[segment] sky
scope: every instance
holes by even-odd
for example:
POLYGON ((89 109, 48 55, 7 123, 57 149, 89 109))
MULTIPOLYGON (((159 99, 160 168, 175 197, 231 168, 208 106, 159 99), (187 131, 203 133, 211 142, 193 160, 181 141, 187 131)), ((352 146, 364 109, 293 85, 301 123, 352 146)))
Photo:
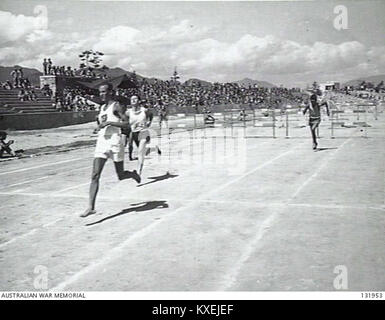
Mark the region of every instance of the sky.
POLYGON ((41 70, 43 58, 50 57, 55 65, 79 67, 79 53, 88 49, 104 52, 103 63, 110 67, 119 67, 149 77, 169 79, 176 66, 182 81, 192 78, 222 82, 239 80, 246 77, 286 86, 303 86, 314 81, 344 81, 366 76, 385 74, 385 1, 238 1, 170 1, 67 1, 1 0, 0 5, 0 66, 12 66, 16 64, 41 70), (337 10, 342 4, 347 12, 337 10), (345 28, 336 28, 336 21, 345 28))

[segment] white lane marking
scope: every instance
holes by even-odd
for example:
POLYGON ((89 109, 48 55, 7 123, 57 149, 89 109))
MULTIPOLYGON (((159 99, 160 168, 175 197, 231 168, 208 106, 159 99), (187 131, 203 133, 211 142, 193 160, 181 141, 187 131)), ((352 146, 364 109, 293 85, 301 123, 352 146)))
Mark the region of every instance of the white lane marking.
POLYGON ((14 237, 9 240, 5 242, 0 244, 0 248, 4 247, 16 241, 24 238, 34 234, 39 230, 39 232, 42 228, 46 228, 54 225, 60 221, 64 220, 65 218, 66 217, 62 217, 50 222, 46 223, 39 227, 33 229, 25 233, 18 236, 14 237))
POLYGON ((289 201, 293 200, 306 185, 318 175, 320 171, 324 168, 335 155, 343 146, 352 140, 352 137, 350 137, 341 144, 333 153, 329 153, 327 159, 323 161, 321 165, 296 191, 291 197, 289 201))
MULTIPOLYGON (((17 170, 0 173, 0 175, 11 173, 20 172, 32 169, 40 168, 45 166, 49 166, 53 165, 58 164, 80 160, 92 159, 93 157, 92 155, 91 157, 87 156, 88 157, 81 158, 77 158, 63 161, 45 164, 44 165, 27 168, 19 169, 17 170)), ((6 189, 6 188, 23 184, 36 181, 43 180, 53 175, 48 175, 46 176, 37 178, 6 186, 0 188, 0 190, 6 189)), ((88 166, 80 168, 74 169, 70 169, 71 172, 87 168, 92 168, 92 164, 91 166, 88 166)), ((56 174, 55 176, 68 173, 68 167, 66 172, 56 174)), ((170 142, 166 141, 164 146, 167 146, 170 142)), ((25 189, 21 189, 17 191, 22 191, 25 189)))
MULTIPOLYGON (((276 210, 268 217, 264 220, 258 228, 256 233, 252 240, 248 244, 238 260, 227 273, 224 277, 222 283, 219 287, 218 291, 224 291, 228 290, 235 284, 243 266, 255 251, 259 241, 261 240, 277 219, 279 215, 284 209, 283 207, 281 210, 276 210)), ((319 173, 328 163, 343 146, 348 142, 352 140, 352 136, 350 138, 344 141, 332 154, 328 154, 327 159, 323 160, 323 162, 309 178, 305 180, 289 198, 286 202, 288 203, 294 199, 304 187, 306 187, 309 182, 316 177, 319 173)))
MULTIPOLYGON (((72 197, 79 198, 88 199, 88 196, 76 195, 71 195, 59 194, 62 193, 62 192, 78 188, 78 187, 89 184, 89 182, 78 185, 74 186, 73 186, 51 193, 38 193, 16 192, 0 192, 0 195, 15 195, 28 196, 37 197, 35 196, 44 197, 62 197, 66 198, 72 197)), ((61 218, 60 218, 56 220, 43 226, 43 227, 56 224, 59 221, 63 219, 61 218)), ((99 197, 100 200, 103 200, 118 201, 118 199, 115 199, 103 197, 99 197)), ((23 237, 34 234, 37 229, 35 229, 33 233, 29 232, 23 235, 23 237)), ((260 145, 247 149, 254 149, 258 147, 259 149, 260 145)), ((189 170, 186 172, 192 171, 197 169, 193 168, 189 170)), ((270 143, 267 141, 262 144, 264 145, 270 143)), ((20 237, 15 238, 17 239, 12 240, 12 243, 13 242, 20 238, 20 237)), ((107 182, 111 182, 114 180, 107 180, 107 182)), ((198 201, 196 199, 191 201, 195 202, 198 201)), ((201 142, 196 142, 198 143, 194 143, 194 144, 198 144, 201 142)), ((19 190, 23 192, 23 189, 19 190)), ((225 158, 229 157, 228 155, 227 157, 223 157, 225 158)), ((85 168, 89 168, 87 167, 82 167, 85 168)), ((183 145, 185 144, 184 142, 183 145)))
POLYGON ((67 167, 66 171, 62 172, 52 175, 48 175, 41 177, 13 184, 8 185, 1 188, 0 189, 1 190, 11 187, 12 187, 25 184, 28 183, 37 181, 47 179, 51 177, 55 177, 61 175, 67 174, 72 172, 81 170, 93 167, 91 166, 84 166, 86 167, 82 167, 74 169, 68 169, 67 167))
POLYGON ((18 204, 8 204, 10 205, 1 206, 0 209, 3 209, 17 205, 18 204))
POLYGON ((49 196, 56 194, 57 194, 70 190, 76 189, 83 186, 88 185, 89 185, 91 181, 88 181, 88 182, 80 184, 66 188, 50 193, 49 192, 49 196))
MULTIPOLYGON (((33 193, 19 192, 15 193, 15 191, 10 193, 4 192, 0 192, 0 195, 16 195, 37 197, 45 197, 50 196, 48 197, 69 198, 79 198, 88 199, 88 196, 76 195, 70 194, 72 195, 61 194, 61 192, 77 188, 84 185, 89 184, 89 182, 83 184, 74 186, 58 191, 51 193, 33 193)), ((118 201, 127 201, 127 199, 117 199, 105 197, 99 197, 99 200, 118 201)), ((60 218, 56 220, 43 226, 43 227, 56 224, 59 221, 63 219, 64 218, 60 218)), ((24 237, 28 235, 34 234, 34 233, 37 229, 36 228, 34 232, 33 233, 29 232, 22 236, 24 237)), ((193 200, 187 200, 185 201, 192 202, 197 202, 197 198, 193 200)), ((188 172, 192 171, 197 169, 193 168, 187 171, 188 172)), ((12 240, 12 243, 13 242, 20 238, 20 237, 15 238, 17 239, 12 240)), ((107 182, 111 182, 114 180, 107 180, 107 182)), ((263 145, 267 144, 269 142, 264 142, 263 145)), ((257 147, 253 147, 248 149, 254 149, 257 147)), ((134 200, 138 200, 137 198, 134 200)), ((174 200, 177 201, 179 200, 174 200)))
POLYGON ((49 166, 71 162, 81 160, 87 159, 87 157, 83 158, 75 158, 67 160, 60 161, 56 161, 51 163, 47 163, 42 165, 26 168, 14 170, 12 171, 8 171, 0 173, 0 175, 10 174, 13 173, 22 172, 34 169, 36 169, 49 166))
POLYGON ((0 244, 0 248, 1 248, 14 242, 20 239, 22 239, 26 237, 35 233, 39 229, 35 228, 28 232, 15 237, 5 242, 0 244))
MULTIPOLYGON (((174 215, 180 211, 187 209, 196 205, 196 200, 187 205, 183 206, 164 215, 162 220, 158 220, 148 225, 142 229, 134 233, 130 236, 123 242, 119 245, 110 250, 108 253, 98 260, 95 261, 89 265, 60 283, 51 289, 50 291, 60 291, 64 290, 64 288, 80 279, 81 277, 97 268, 98 267, 115 259, 121 256, 121 251, 128 245, 133 241, 138 238, 142 237, 146 235, 159 224, 165 221, 169 217, 174 215)), ((207 193, 197 197, 198 201, 209 197, 214 194, 239 181, 249 175, 271 163, 290 153, 297 147, 295 146, 287 151, 267 161, 263 164, 228 182, 207 193)))
MULTIPOLYGON (((254 206, 263 207, 280 207, 284 206, 303 207, 313 208, 330 209, 345 209, 364 210, 368 210, 385 211, 385 207, 380 204, 376 206, 348 205, 328 205, 311 203, 287 203, 283 202, 277 203, 266 203, 265 201, 259 202, 251 200, 225 200, 203 199, 194 199, 172 198, 167 197, 167 201, 180 202, 205 202, 223 204, 227 204, 236 203, 254 206)), ((88 195, 70 194, 58 194, 36 193, 20 193, 16 194, 12 193, 1 193, 0 191, 0 195, 14 195, 36 197, 44 197, 44 198, 48 196, 58 198, 75 198, 88 199, 88 195)), ((148 198, 137 197, 133 198, 118 198, 102 196, 98 196, 98 200, 117 202, 138 201, 144 202, 147 201, 152 201, 148 198)), ((7 206, 0 207, 0 209, 15 206, 15 204, 7 206)))
POLYGON ((59 218, 53 221, 42 225, 43 229, 44 228, 54 225, 58 222, 64 219, 64 217, 60 218, 59 218))
POLYGON ((377 206, 379 207, 369 206, 365 206, 345 205, 330 205, 316 204, 296 203, 289 203, 288 206, 301 207, 319 208, 324 209, 345 209, 364 210, 374 210, 385 211, 385 207, 377 206))

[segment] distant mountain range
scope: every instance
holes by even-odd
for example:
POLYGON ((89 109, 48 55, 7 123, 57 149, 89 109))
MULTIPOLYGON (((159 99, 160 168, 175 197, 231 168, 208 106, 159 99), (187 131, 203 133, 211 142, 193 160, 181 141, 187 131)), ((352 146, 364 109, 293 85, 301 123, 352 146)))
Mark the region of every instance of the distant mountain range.
POLYGON ((16 68, 22 68, 24 77, 29 79, 32 85, 36 86, 40 86, 40 81, 39 77, 44 74, 43 73, 36 69, 19 66, 15 66, 11 67, 6 67, 0 66, 0 82, 4 82, 8 80, 12 80, 12 76, 9 74, 16 68))
MULTIPOLYGON (((103 72, 103 74, 105 73, 108 77, 113 78, 124 75, 125 74, 129 77, 131 77, 135 74, 132 72, 130 72, 123 69, 119 67, 115 67, 117 68, 111 68, 103 72)), ((146 77, 144 77, 138 74, 136 74, 137 79, 142 79, 146 77)))
POLYGON ((385 83, 385 74, 381 75, 380 75, 365 77, 363 77, 356 79, 348 81, 342 84, 342 87, 349 86, 356 86, 363 82, 363 81, 372 83, 376 86, 378 84, 382 81, 384 81, 385 83))
POLYGON ((275 85, 265 81, 254 80, 249 78, 244 78, 244 79, 232 82, 235 83, 236 83, 242 86, 248 87, 249 86, 253 86, 257 85, 259 87, 269 88, 276 87, 275 85))
MULTIPOLYGON (((15 67, 23 69, 24 76, 28 78, 33 85, 38 86, 40 85, 39 77, 44 74, 37 69, 25 67, 17 65, 10 67, 0 66, 0 81, 4 82, 7 80, 11 80, 12 78, 10 74, 14 69, 15 67)), ((381 75, 378 75, 366 77, 362 77, 352 80, 346 82, 341 85, 342 87, 351 85, 355 86, 360 84, 362 81, 371 82, 376 85, 382 81, 385 81, 385 74, 381 75)), ((257 86, 269 88, 276 87, 274 84, 265 81, 255 80, 248 78, 244 78, 244 79, 232 82, 247 87, 257 85, 257 86)), ((116 68, 111 68, 105 71, 108 77, 113 78, 126 74, 128 77, 132 77, 133 73, 125 70, 119 67, 114 67, 116 68)), ((207 81, 195 78, 191 78, 183 83, 190 85, 193 83, 199 83, 203 86, 209 86, 213 84, 207 81)), ((156 81, 163 81, 156 78, 147 78, 140 75, 136 74, 137 79, 146 79, 148 82, 153 83, 156 81)))
MULTIPOLYGON (((37 69, 25 67, 17 65, 16 68, 22 68, 25 77, 27 77, 34 86, 39 86, 40 82, 39 77, 44 74, 37 69)), ((253 85, 251 86, 257 85, 261 87, 275 87, 275 85, 265 81, 261 81, 244 78, 246 79, 232 82, 245 86, 253 85)), ((109 78, 114 78, 125 74, 129 77, 133 77, 133 73, 125 70, 119 67, 107 69, 105 72, 109 78)), ((3 82, 7 80, 11 80, 12 78, 10 74, 15 67, 8 67, 0 66, 0 81, 3 82)), ((211 82, 195 78, 191 78, 183 83, 189 85, 200 83, 203 86, 210 86, 213 84, 211 82)), ((137 80, 146 79, 149 83, 153 83, 157 81, 164 81, 153 77, 149 78, 144 77, 136 73, 137 80)))
POLYGON ((203 87, 211 86, 214 85, 210 82, 204 80, 193 78, 191 79, 190 79, 184 82, 185 85, 190 85, 188 86, 199 84, 203 87))

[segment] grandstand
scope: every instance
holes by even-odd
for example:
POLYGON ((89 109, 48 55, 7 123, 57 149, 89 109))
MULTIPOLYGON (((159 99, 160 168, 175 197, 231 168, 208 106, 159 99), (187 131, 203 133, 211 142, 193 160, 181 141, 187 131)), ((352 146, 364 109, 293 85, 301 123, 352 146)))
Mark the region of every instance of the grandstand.
POLYGON ((6 89, 0 88, 0 115, 23 113, 39 113, 54 112, 56 111, 51 101, 51 98, 44 95, 40 89, 34 89, 37 96, 37 101, 20 101, 18 95, 19 89, 6 89))

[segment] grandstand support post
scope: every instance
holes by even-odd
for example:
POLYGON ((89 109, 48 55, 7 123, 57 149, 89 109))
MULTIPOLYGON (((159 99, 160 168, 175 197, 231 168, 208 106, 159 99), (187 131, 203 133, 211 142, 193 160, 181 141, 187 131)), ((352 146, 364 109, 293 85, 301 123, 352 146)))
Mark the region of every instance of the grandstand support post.
POLYGON ((368 128, 367 120, 368 116, 367 118, 368 108, 367 106, 364 114, 364 125, 365 127, 364 132, 365 138, 368 138, 367 133, 367 126, 368 128))
POLYGON ((202 138, 206 139, 206 128, 205 117, 203 120, 204 124, 203 122, 203 127, 204 137, 202 138))
POLYGON ((243 131, 245 137, 246 135, 246 112, 243 117, 243 131))
POLYGON ((233 139, 233 114, 231 109, 230 114, 230 120, 231 132, 231 136, 233 139))
POLYGON ((272 125, 273 131, 273 138, 276 138, 275 121, 276 123, 275 114, 275 108, 273 107, 272 111, 273 110, 272 114, 273 126, 272 125))
POLYGON ((378 120, 378 115, 377 102, 375 104, 374 112, 374 116, 375 120, 378 120))
POLYGON ((168 133, 168 158, 169 162, 168 165, 170 165, 171 161, 171 141, 170 143, 171 139, 171 131, 169 127, 167 127, 168 133))
POLYGON ((331 124, 331 139, 332 139, 336 138, 334 136, 334 113, 335 115, 334 110, 331 110, 331 120, 330 118, 331 124))
POLYGON ((193 116, 194 120, 194 129, 196 129, 196 115, 194 112, 193 116))
POLYGON ((287 108, 286 109, 286 138, 289 138, 289 116, 287 108))

